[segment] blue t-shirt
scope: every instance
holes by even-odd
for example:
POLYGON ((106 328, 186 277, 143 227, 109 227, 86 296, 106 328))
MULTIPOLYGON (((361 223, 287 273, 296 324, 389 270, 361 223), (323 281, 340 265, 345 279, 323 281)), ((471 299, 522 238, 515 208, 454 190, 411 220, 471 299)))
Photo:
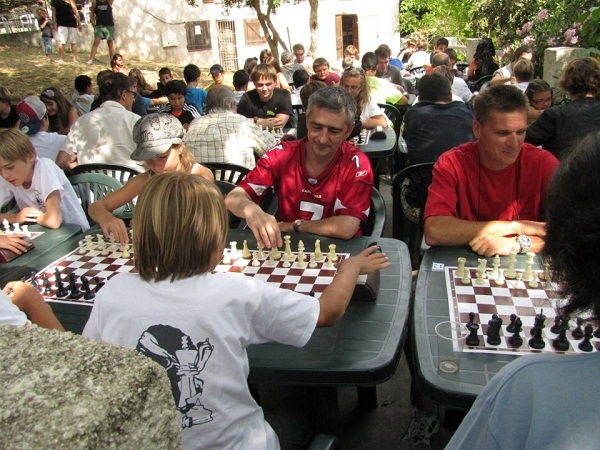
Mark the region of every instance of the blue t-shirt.
POLYGON ((202 116, 204 114, 203 107, 207 97, 207 93, 204 89, 200 88, 195 88, 191 87, 193 88, 188 88, 185 100, 188 103, 194 104, 202 116))

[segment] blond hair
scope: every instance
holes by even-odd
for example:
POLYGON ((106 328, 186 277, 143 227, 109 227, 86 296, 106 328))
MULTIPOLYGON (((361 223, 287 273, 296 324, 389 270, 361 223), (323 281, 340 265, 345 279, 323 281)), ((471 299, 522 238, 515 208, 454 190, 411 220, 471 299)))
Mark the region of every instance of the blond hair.
POLYGON ((20 130, 13 128, 0 130, 0 158, 1 158, 8 162, 12 162, 18 160, 26 162, 28 157, 32 155, 37 156, 36 151, 28 137, 20 130))
POLYGON ((144 281, 155 281, 183 279, 202 274, 212 269, 211 265, 215 252, 223 252, 228 228, 228 218, 222 194, 214 184, 197 175, 180 172, 172 172, 151 177, 143 186, 134 213, 133 242, 135 257, 134 266, 144 281))

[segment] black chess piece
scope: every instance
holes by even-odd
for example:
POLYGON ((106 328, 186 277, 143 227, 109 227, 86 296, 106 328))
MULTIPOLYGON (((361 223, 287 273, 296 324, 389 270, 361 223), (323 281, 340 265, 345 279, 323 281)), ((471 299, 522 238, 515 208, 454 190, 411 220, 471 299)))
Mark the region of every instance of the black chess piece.
POLYGON ((577 325, 575 329, 571 332, 572 336, 574 339, 579 340, 583 338, 584 334, 582 326, 584 321, 583 318, 579 317, 576 320, 577 325))
POLYGON ((517 315, 513 313, 513 314, 510 315, 510 322, 508 326, 506 327, 506 331, 510 333, 514 333, 515 327, 515 322, 517 318, 517 315))
POLYGON ((480 342, 478 332, 480 325, 474 322, 475 313, 470 311, 469 316, 469 322, 466 324, 466 328, 469 330, 469 334, 466 339, 466 345, 472 347, 479 346, 480 342))
POLYGON ((96 285, 94 289, 94 292, 97 293, 102 287, 105 284, 98 276, 94 276, 94 278, 96 285))
POLYGON ((82 285, 82 289, 84 292, 84 296, 83 296, 85 300, 92 300, 96 297, 90 286, 89 281, 83 274, 80 278, 81 280, 82 285))
POLYGON ((531 330, 530 331, 532 337, 534 334, 534 330, 539 327, 542 331, 544 327, 545 329, 545 325, 544 323, 546 319, 546 317, 543 313, 543 311, 539 312, 541 313, 535 315, 534 318, 534 324, 531 330))
POLYGON ((557 338, 553 342, 553 346, 557 351, 561 351, 566 352, 569 348, 570 344, 566 336, 566 332, 568 328, 568 321, 563 322, 557 338))
POLYGON ((563 327, 563 320, 562 316, 558 315, 556 315, 554 319, 554 324, 550 329, 551 332, 555 334, 559 334, 563 327))
POLYGON ((42 292, 46 295, 51 295, 52 293, 52 287, 50 281, 49 281, 47 273, 43 273, 42 276, 42 278, 44 286, 44 292, 42 292))
POLYGON ((515 320, 514 325, 513 335, 509 338, 509 342, 512 346, 517 347, 521 347, 523 343, 523 338, 519 335, 522 331, 522 321, 518 316, 515 320))
POLYGON ((70 292, 69 297, 71 299, 77 299, 81 297, 81 292, 77 285, 75 272, 74 274, 73 272, 69 274, 69 288, 70 292))
POLYGON ((65 286, 61 277, 61 274, 58 268, 55 268, 55 283, 57 287, 57 292, 56 294, 58 298, 66 297, 69 293, 68 289, 65 286))
POLYGON ((585 326, 584 333, 584 339, 583 341, 579 343, 578 348, 583 351, 586 352, 592 352, 594 348, 592 343, 590 341, 593 336, 593 327, 590 323, 585 326))
POLYGON ((489 322, 488 320, 487 337, 487 343, 491 345, 500 345, 501 343, 500 332, 502 324, 502 319, 493 313, 492 318, 489 322))
POLYGON ((529 345, 532 349, 541 350, 541 349, 545 348, 545 343, 543 339, 542 334, 543 328, 537 327, 532 328, 533 336, 529 341, 529 345))
POLYGON ((32 279, 31 280, 30 284, 39 292, 41 293, 42 291, 42 287, 39 282, 39 281, 36 276, 36 274, 37 273, 33 272, 30 279, 32 279))

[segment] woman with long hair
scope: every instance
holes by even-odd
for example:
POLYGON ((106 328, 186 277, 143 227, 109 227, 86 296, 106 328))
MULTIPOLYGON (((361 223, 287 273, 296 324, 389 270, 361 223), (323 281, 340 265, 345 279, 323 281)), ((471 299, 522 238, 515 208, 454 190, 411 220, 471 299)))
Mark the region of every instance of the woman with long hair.
POLYGON ((348 92, 355 100, 357 107, 357 117, 361 122, 362 128, 366 128, 370 129, 379 126, 388 126, 388 121, 383 111, 371 97, 370 88, 366 82, 364 74, 355 68, 344 70, 341 75, 340 86, 348 92))
POLYGON ((491 76, 499 67, 496 61, 496 52, 494 44, 490 38, 482 38, 478 44, 474 55, 467 72, 468 80, 473 81, 478 80, 485 76, 491 76))
POLYGON ((77 109, 75 108, 58 88, 50 87, 43 90, 40 96, 40 98, 46 106, 49 123, 48 131, 66 135, 69 133, 71 127, 78 117, 77 109))

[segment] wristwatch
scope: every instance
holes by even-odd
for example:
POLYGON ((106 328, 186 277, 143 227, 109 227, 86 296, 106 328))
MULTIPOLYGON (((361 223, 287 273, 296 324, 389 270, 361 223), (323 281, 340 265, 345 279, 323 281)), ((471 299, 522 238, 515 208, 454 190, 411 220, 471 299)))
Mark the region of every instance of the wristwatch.
POLYGON ((526 253, 530 250, 531 244, 532 243, 531 238, 526 235, 519 235, 516 239, 517 243, 519 243, 521 247, 520 253, 526 253))
POLYGON ((300 227, 303 223, 304 222, 302 219, 298 219, 294 221, 292 225, 293 227, 294 232, 300 232, 300 227))

